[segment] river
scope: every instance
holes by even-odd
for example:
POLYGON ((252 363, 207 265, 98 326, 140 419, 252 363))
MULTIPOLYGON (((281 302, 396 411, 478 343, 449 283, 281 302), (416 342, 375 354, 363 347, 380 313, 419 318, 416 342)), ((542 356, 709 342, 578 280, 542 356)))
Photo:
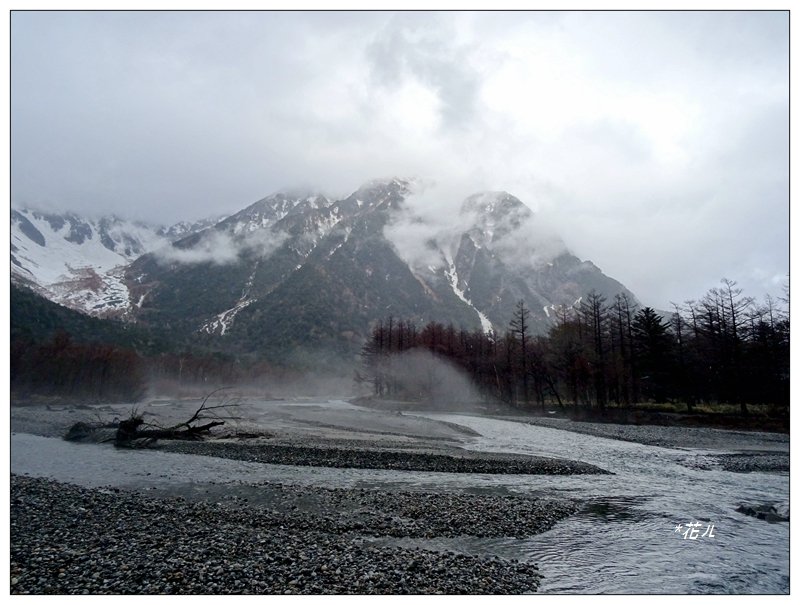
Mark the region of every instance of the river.
MULTIPOLYGON (((692 448, 664 448, 610 439, 495 418, 452 414, 419 414, 430 420, 440 420, 468 427, 481 435, 465 440, 461 447, 482 451, 509 452, 582 460, 611 471, 612 475, 559 476, 460 474, 271 465, 155 451, 118 450, 106 445, 68 443, 62 440, 23 433, 11 434, 11 469, 14 473, 48 477, 89 487, 114 486, 132 489, 179 489, 201 491, 207 483, 249 484, 265 481, 339 487, 387 487, 422 490, 467 490, 570 498, 583 502, 581 512, 558 523, 552 530, 528 539, 486 539, 464 538, 409 541, 422 547, 491 554, 535 562, 544 575, 539 591, 545 593, 600 593, 783 594, 789 592, 789 522, 771 523, 735 512, 738 505, 770 504, 787 516, 789 509, 789 472, 736 473, 715 468, 701 469, 686 462, 717 452, 692 448)), ((321 404, 339 411, 352 406, 339 400, 321 404)))

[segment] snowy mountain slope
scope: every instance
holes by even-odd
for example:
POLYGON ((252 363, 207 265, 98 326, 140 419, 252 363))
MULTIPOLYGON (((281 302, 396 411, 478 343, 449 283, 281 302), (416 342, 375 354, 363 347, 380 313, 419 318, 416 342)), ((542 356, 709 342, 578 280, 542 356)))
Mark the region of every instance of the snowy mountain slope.
MULTIPOLYGON (((635 299, 620 283, 606 276, 591 263, 582 261, 570 253, 562 239, 545 225, 541 224, 535 214, 516 197, 502 191, 473 194, 463 201, 459 214, 453 217, 450 227, 437 230, 427 241, 428 254, 406 259, 417 277, 426 283, 433 293, 449 288, 469 309, 484 330, 492 329, 501 331, 507 327, 512 317, 517 301, 524 300, 531 311, 531 322, 533 330, 544 333, 551 326, 559 309, 576 305, 581 297, 593 290, 610 298, 623 292, 635 299)), ((413 226, 423 221, 419 217, 407 214, 400 219, 413 226)), ((397 234, 409 232, 395 228, 392 237, 397 243, 397 234)))
POLYGON ((126 273, 129 285, 137 300, 143 300, 142 307, 134 312, 138 320, 157 323, 163 322, 216 335, 229 335, 234 322, 259 310, 254 301, 280 296, 287 283, 296 283, 291 276, 308 266, 323 267, 347 253, 352 243, 380 235, 384 222, 378 216, 392 205, 402 201, 407 184, 395 179, 366 185, 347 198, 333 201, 321 195, 278 193, 262 199, 210 228, 174 242, 172 249, 146 255, 130 265, 126 273))
POLYGON ((84 219, 72 213, 58 214, 41 212, 29 209, 11 209, 11 279, 30 287, 50 300, 89 314, 99 316, 121 315, 129 310, 132 304, 124 277, 124 268, 141 255, 170 243, 169 235, 190 232, 193 226, 186 224, 168 229, 125 220, 113 216, 94 219, 84 219))
POLYGON ((420 182, 396 178, 371 181, 341 200, 318 194, 281 192, 266 197, 224 219, 197 226, 180 224, 168 229, 127 223, 118 219, 85 220, 73 215, 53 216, 26 210, 12 213, 12 259, 14 278, 44 292, 49 299, 98 315, 113 315, 206 343, 213 350, 264 354, 278 358, 288 351, 331 349, 345 355, 355 354, 377 321, 393 317, 421 324, 431 320, 483 331, 507 329, 518 300, 524 300, 531 312, 531 327, 542 334, 551 326, 561 308, 575 305, 592 290, 609 297, 630 292, 591 263, 573 256, 559 236, 546 228, 526 205, 507 192, 484 192, 469 196, 451 216, 441 217, 431 226, 419 205, 420 182), (396 229, 404 220, 406 229, 396 229))
POLYGON ((552 324, 551 311, 576 305, 580 298, 593 291, 610 298, 622 293, 636 299, 622 284, 606 276, 590 262, 583 262, 572 254, 558 234, 539 222, 535 214, 518 199, 505 192, 489 192, 469 197, 462 206, 462 214, 471 217, 472 226, 461 236, 455 257, 455 266, 462 281, 465 294, 491 319, 494 325, 505 327, 511 319, 516 302, 524 299, 531 310, 532 329, 544 333, 552 324))

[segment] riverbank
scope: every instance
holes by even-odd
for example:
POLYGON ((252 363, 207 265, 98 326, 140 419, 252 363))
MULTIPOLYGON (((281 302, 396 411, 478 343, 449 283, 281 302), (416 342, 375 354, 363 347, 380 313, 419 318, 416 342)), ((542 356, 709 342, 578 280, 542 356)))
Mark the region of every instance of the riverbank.
MULTIPOLYGON (((240 401, 236 406, 236 416, 214 430, 210 440, 201 442, 159 442, 162 450, 274 464, 350 468, 472 473, 569 474, 602 473, 606 470, 575 460, 472 452, 468 445, 478 434, 465 426, 451 422, 453 415, 412 402, 360 400, 381 409, 359 407, 342 401, 322 403, 314 400, 240 401)), ((735 472, 784 472, 789 470, 789 435, 784 433, 675 426, 578 421, 556 415, 538 415, 515 413, 489 414, 490 410, 474 411, 469 416, 486 417, 652 446, 709 451, 704 457, 688 457, 687 464, 695 468, 708 469, 719 468, 735 472)), ((65 404, 11 406, 11 431, 61 438, 75 422, 109 421, 128 417, 134 407, 122 404, 86 406, 65 404)), ((154 400, 135 407, 150 422, 168 426, 189 418, 199 404, 196 400, 154 400)))
POLYGON ((578 504, 520 497, 295 487, 268 483, 242 493, 261 495, 254 503, 227 487, 193 502, 184 497, 154 498, 115 489, 87 489, 48 480, 11 476, 11 594, 514 594, 536 592, 541 577, 536 566, 511 560, 370 544, 368 537, 426 538, 458 535, 527 537, 550 529, 557 521, 577 511, 578 504))
MULTIPOLYGON (((598 425, 597 431, 624 431, 628 438, 600 438, 572 430, 589 425, 552 418, 541 419, 562 426, 536 426, 523 417, 361 409, 341 400, 241 401, 235 418, 212 430, 211 440, 189 445, 186 454, 171 450, 168 441, 155 449, 123 449, 107 444, 67 442, 61 438, 71 423, 129 417, 130 406, 11 408, 12 483, 39 476, 83 486, 80 497, 62 493, 81 488, 51 484, 14 488, 12 539, 14 592, 222 594, 232 592, 275 594, 281 592, 390 594, 547 592, 552 593, 788 593, 788 472, 728 472, 730 466, 768 451, 778 459, 788 451, 788 436, 668 427, 598 425), (397 457, 428 461, 438 456, 457 458, 467 453, 489 460, 544 458, 560 461, 575 459, 598 465, 614 474, 498 474, 283 464, 298 456, 307 460, 397 457), (716 538, 689 543, 673 532, 676 525, 695 519, 715 525, 716 538), (338 561, 342 582, 308 560, 338 561), (654 447, 629 441, 682 441, 688 446, 654 447), (749 511, 775 511, 780 520, 749 515, 749 511), (702 568, 705 572, 687 579, 684 570, 702 568), (453 567, 453 582, 437 569, 453 567), (220 456, 220 448, 240 452, 235 456, 220 456), (197 558, 181 551, 184 542, 197 558), (252 445, 270 445, 262 453, 252 445)), ((139 405, 149 420, 164 425, 189 418, 199 403, 161 399, 139 405)))
POLYGON ((460 451, 456 454, 451 454, 387 449, 385 443, 382 447, 364 448, 275 444, 263 442, 199 441, 165 441, 159 446, 160 450, 189 454, 211 456, 261 463, 341 468, 377 469, 428 472, 551 475, 608 474, 606 470, 584 462, 564 459, 496 453, 460 451))
POLYGON ((667 411, 668 405, 663 408, 625 408, 609 406, 602 411, 596 409, 576 408, 572 406, 548 408, 544 411, 534 407, 522 409, 501 403, 466 404, 433 404, 425 402, 382 399, 366 396, 351 399, 350 403, 370 409, 386 411, 421 413, 427 412, 474 413, 500 417, 519 416, 533 419, 553 417, 579 423, 620 425, 627 426, 654 426, 678 428, 708 428, 747 432, 767 432, 788 434, 790 427, 788 414, 779 417, 768 415, 759 410, 746 416, 736 413, 708 412, 685 412, 667 411))
MULTIPOLYGON (((258 482, 257 472, 239 482, 178 478, 128 489, 90 488, 12 475, 12 592, 16 594, 513 594, 536 592, 541 577, 535 565, 504 558, 477 556, 402 546, 400 540, 432 540, 465 537, 484 539, 525 539, 545 531, 580 508, 579 501, 456 491, 342 488, 258 482)), ((284 402, 240 402, 237 418, 216 429, 208 440, 193 442, 161 440, 152 451, 141 451, 148 473, 164 475, 172 457, 210 457, 263 465, 474 474, 566 475, 608 473, 602 469, 579 461, 513 454, 473 452, 458 447, 478 434, 454 423, 389 413, 365 413, 344 403, 284 402)), ((126 418, 126 406, 109 405, 84 408, 68 405, 12 407, 12 430, 61 439, 72 423, 126 418)), ((168 425, 190 415, 197 404, 191 401, 157 401, 137 408, 155 422, 168 425)), ((129 458, 109 444, 73 444, 93 457, 93 463, 103 465, 98 457, 129 458)))

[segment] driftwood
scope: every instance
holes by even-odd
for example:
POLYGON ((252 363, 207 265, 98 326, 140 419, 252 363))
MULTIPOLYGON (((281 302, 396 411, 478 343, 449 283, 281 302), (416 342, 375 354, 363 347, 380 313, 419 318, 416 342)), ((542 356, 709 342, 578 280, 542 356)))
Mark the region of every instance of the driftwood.
POLYGON ((223 417, 219 415, 218 410, 226 410, 236 406, 223 400, 222 404, 210 406, 206 405, 210 397, 226 389, 222 388, 214 391, 205 396, 200 406, 189 419, 171 427, 162 427, 145 423, 143 417, 134 412, 128 420, 121 421, 115 437, 115 445, 125 447, 143 447, 149 445, 159 439, 198 440, 203 438, 213 427, 224 425, 223 417), (197 424, 197 422, 214 418, 205 424, 197 424))
POLYGON ((222 404, 208 406, 208 401, 214 395, 224 390, 222 387, 206 395, 199 407, 188 420, 169 427, 165 427, 145 422, 144 415, 139 413, 134 409, 128 419, 109 424, 99 423, 92 425, 80 421, 71 427, 64 439, 78 441, 97 441, 112 442, 119 447, 147 447, 159 439, 198 440, 209 434, 211 429, 225 424, 225 419, 236 418, 232 416, 221 416, 220 411, 234 408, 236 404, 223 400, 222 404), (89 436, 101 429, 115 429, 113 435, 100 439, 93 439, 89 436))

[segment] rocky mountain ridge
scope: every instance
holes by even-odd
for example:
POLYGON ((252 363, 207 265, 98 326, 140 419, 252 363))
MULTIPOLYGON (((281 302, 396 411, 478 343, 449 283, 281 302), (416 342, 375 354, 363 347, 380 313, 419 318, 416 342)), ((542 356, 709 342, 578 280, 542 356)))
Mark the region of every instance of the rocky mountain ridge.
POLYGON ((416 205, 423 185, 413 180, 394 178, 371 181, 341 200, 318 194, 278 192, 212 224, 155 229, 103 219, 96 221, 24 211, 12 211, 12 260, 14 279, 30 284, 51 299, 95 315, 112 315, 154 327, 163 326, 237 352, 277 353, 297 348, 323 346, 350 353, 358 348, 376 322, 391 316, 417 322, 438 321, 486 331, 506 329, 518 300, 524 300, 531 311, 531 329, 544 334, 559 308, 574 305, 593 290, 610 298, 622 292, 635 299, 620 283, 604 275, 594 264, 573 256, 559 236, 545 228, 523 202, 506 192, 483 192, 468 197, 444 227, 432 231, 416 205), (57 247, 60 264, 47 268, 42 249, 57 247))

